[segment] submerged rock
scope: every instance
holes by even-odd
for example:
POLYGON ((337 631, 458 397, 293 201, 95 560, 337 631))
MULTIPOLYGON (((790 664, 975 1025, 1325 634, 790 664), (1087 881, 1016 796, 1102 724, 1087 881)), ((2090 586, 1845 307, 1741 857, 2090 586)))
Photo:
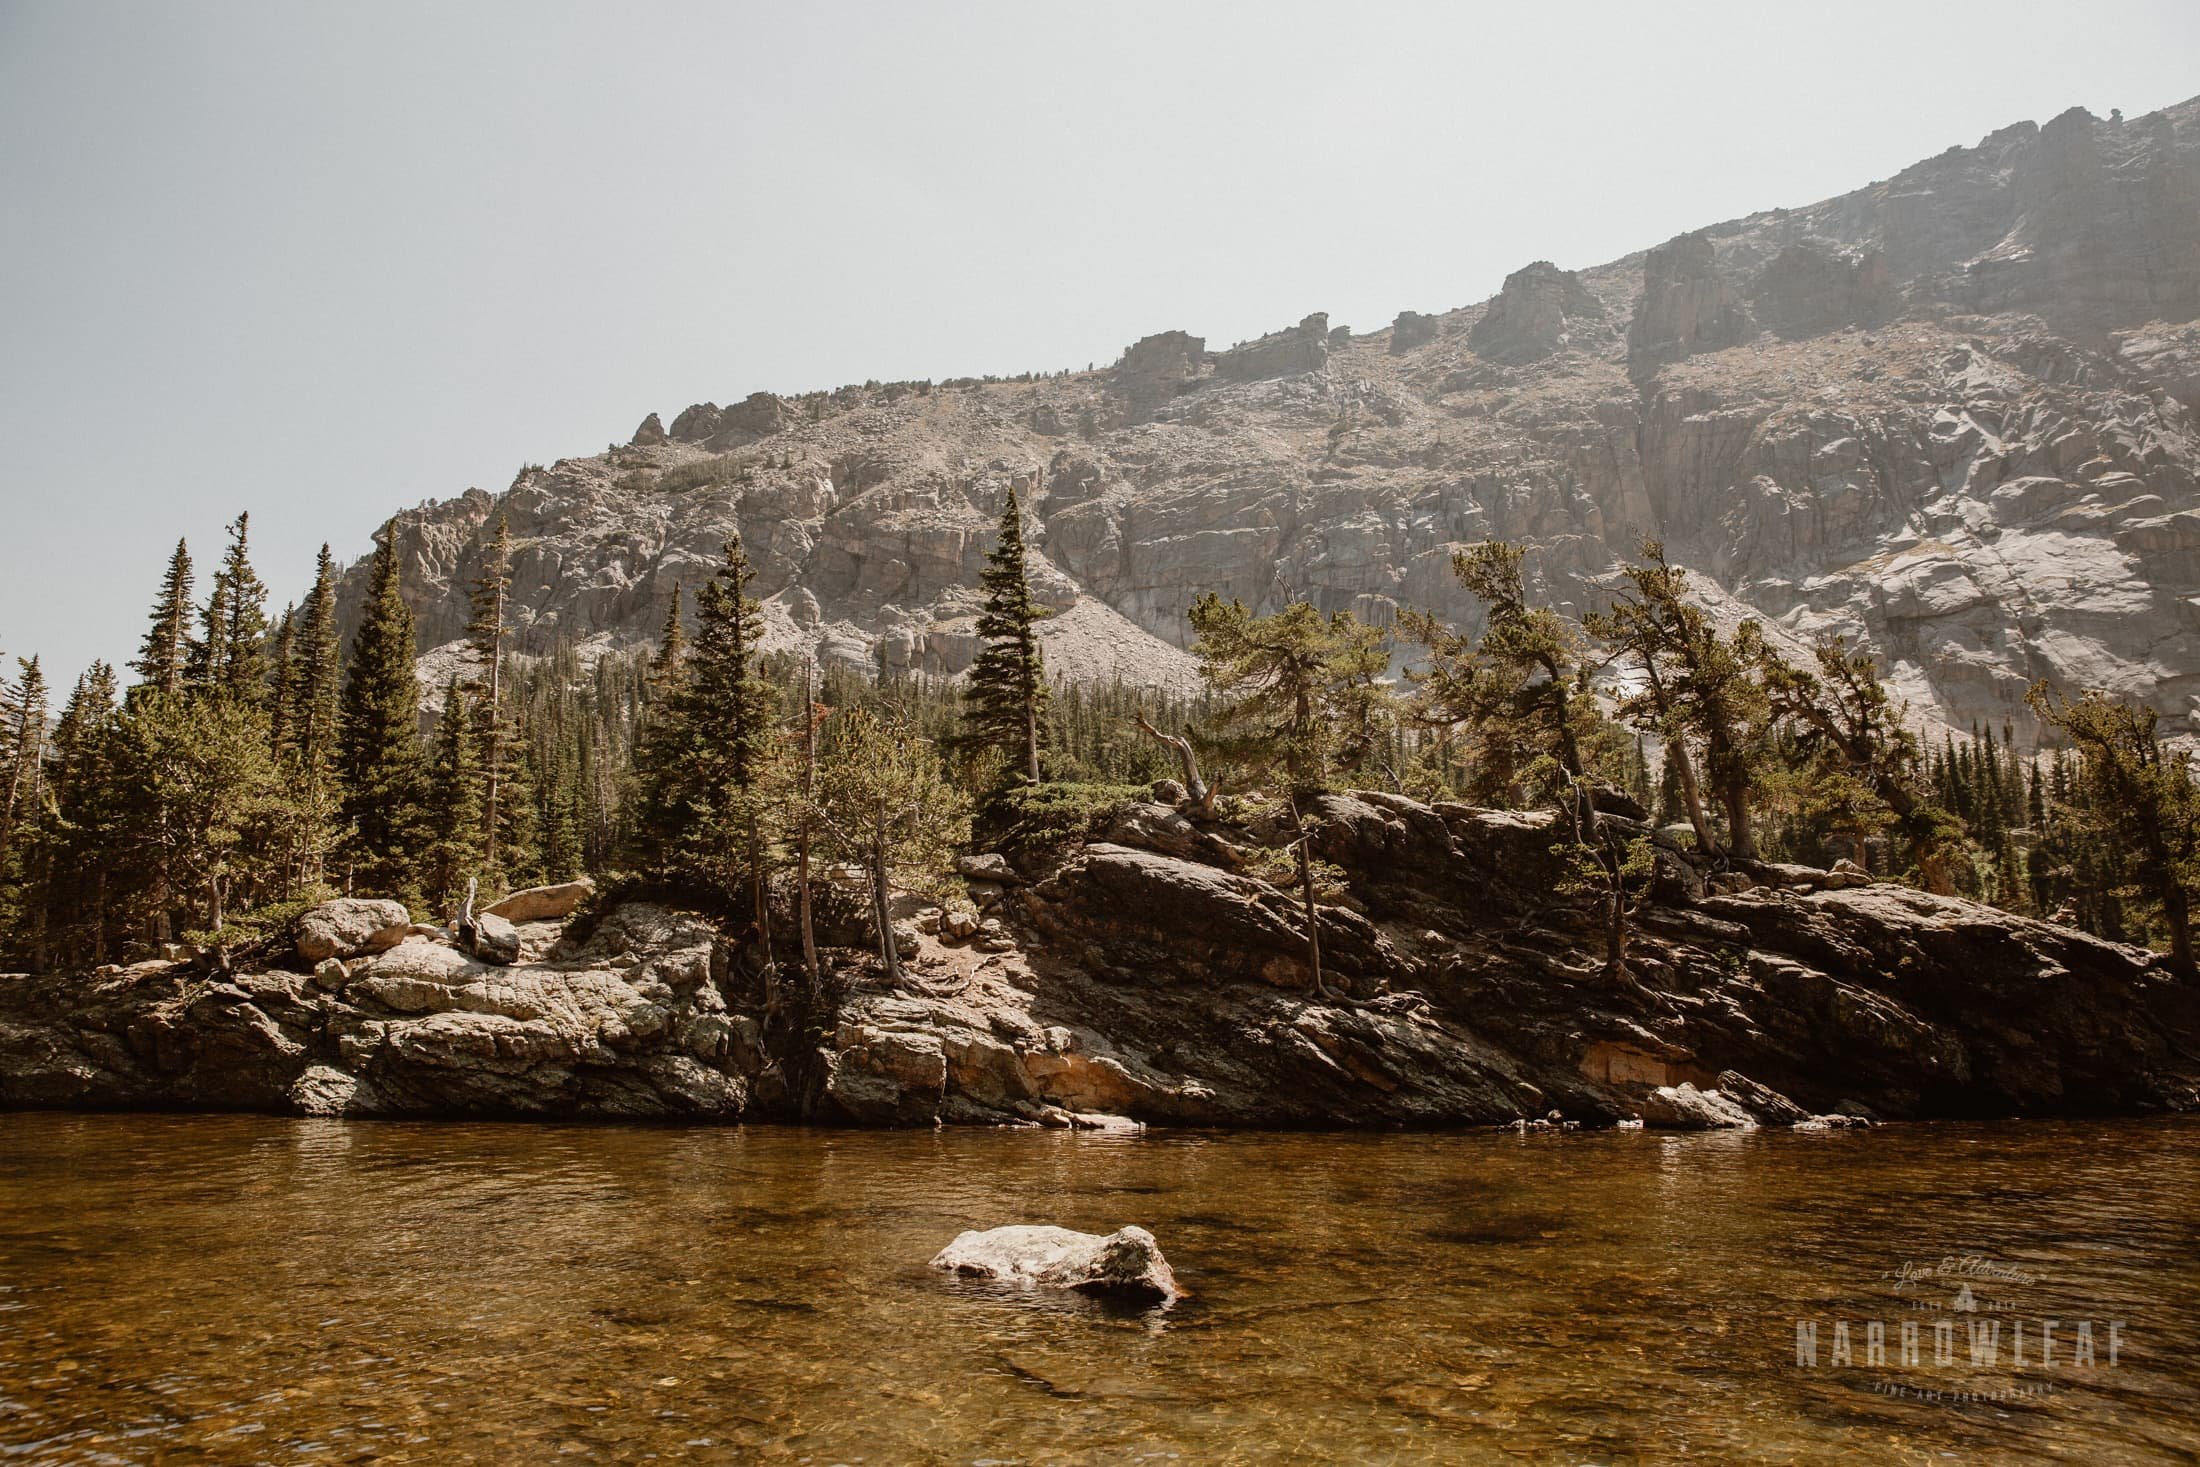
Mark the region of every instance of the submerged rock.
POLYGON ((1131 1225, 1103 1237, 1057 1227, 1028 1225, 964 1232, 932 1258, 931 1267, 964 1277, 1020 1282, 1139 1302, 1168 1303, 1181 1296, 1174 1275, 1151 1232, 1131 1225))

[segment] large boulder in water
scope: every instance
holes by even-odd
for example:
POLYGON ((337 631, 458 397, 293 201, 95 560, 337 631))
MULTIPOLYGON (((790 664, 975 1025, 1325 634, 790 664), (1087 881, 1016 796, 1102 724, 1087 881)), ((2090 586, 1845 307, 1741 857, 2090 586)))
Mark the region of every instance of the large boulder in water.
POLYGON ((1180 1296, 1173 1274, 1152 1233, 1130 1225, 1104 1237, 1051 1226, 1008 1226, 985 1231, 965 1231, 931 1260, 931 1267, 966 1277, 1021 1282, 1128 1300, 1167 1303, 1180 1296))
POLYGON ((397 901, 345 898, 325 902, 308 910, 299 919, 294 943, 301 958, 315 964, 330 958, 350 958, 395 947, 409 934, 413 922, 407 908, 397 901))

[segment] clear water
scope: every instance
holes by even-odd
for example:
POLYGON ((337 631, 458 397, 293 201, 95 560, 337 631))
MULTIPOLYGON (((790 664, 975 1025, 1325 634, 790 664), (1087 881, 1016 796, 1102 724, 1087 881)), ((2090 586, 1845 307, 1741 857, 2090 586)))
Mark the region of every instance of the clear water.
POLYGON ((0 1115, 0 1460, 32 1462, 521 1462, 551 1459, 922 1463, 1171 1462, 2189 1461, 2200 1451, 2200 1123, 1902 1127, 1832 1134, 1498 1136, 887 1134, 288 1121, 264 1118, 0 1115), (926 1259, 960 1229, 1025 1221, 1153 1228, 1193 1297, 1145 1314, 940 1278, 926 1259), (2025 1368, 1935 1364, 1933 1323, 2026 1322, 2025 1368), (1975 1314, 1947 1314, 1957 1282, 1901 1274, 1972 1254, 1975 1314), (1797 1318, 1820 1322, 1818 1367, 1796 1365, 1797 1318), (1833 1320, 1854 1322, 1853 1364, 1830 1362, 1833 1320), (1886 1326, 1888 1364, 1865 1364, 1865 1320, 1886 1326), (1923 1324, 1920 1364, 1899 1363, 1902 1320, 1923 1324), (2037 1361, 2040 1318, 2059 1320, 2055 1367, 2037 1361), (2078 1320, 2094 1321, 2094 1366, 2073 1362, 2078 1320))

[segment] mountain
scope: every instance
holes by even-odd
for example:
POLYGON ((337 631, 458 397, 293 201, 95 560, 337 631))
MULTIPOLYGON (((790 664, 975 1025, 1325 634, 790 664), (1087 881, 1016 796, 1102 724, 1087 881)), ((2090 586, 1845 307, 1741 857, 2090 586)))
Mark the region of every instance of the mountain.
MULTIPOLYGON (((627 445, 523 472, 501 496, 477 490, 391 519, 426 648, 462 634, 467 581, 500 512, 520 545, 513 596, 521 651, 651 642, 674 584, 701 582, 735 527, 749 544, 776 641, 869 666, 953 675, 973 656, 976 572, 1006 493, 1025 496, 1053 668, 1068 676, 1187 683, 1185 607, 1209 589, 1270 610, 1292 596, 1378 618, 1414 605, 1472 624, 1477 609, 1448 571, 1452 546, 1495 536, 1527 543, 1535 593, 1575 615, 1607 598, 1615 564, 1656 535, 1724 615, 1753 615, 1796 643, 1837 632, 1875 648, 1919 717, 1956 726, 2009 722, 2028 738, 2023 690, 2039 676, 2153 702, 2185 730, 2200 688, 2200 98, 2135 120, 2071 110, 2042 126, 2022 122, 1836 199, 1717 224, 1591 270, 1527 264, 1490 301, 1355 332, 1322 316, 1222 350, 1180 330, 1145 336, 1108 369, 1017 380, 879 384, 648 415, 627 445)), ((365 590, 357 569, 344 588, 349 610, 365 590)))

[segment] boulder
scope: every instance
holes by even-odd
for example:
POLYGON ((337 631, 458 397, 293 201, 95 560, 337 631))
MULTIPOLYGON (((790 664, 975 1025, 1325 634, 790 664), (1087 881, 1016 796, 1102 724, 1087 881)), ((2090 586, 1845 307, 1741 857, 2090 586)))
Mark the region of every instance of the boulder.
POLYGON ((967 1278, 988 1279, 1062 1289, 1144 1303, 1168 1304, 1181 1296, 1174 1275, 1151 1232, 1131 1225, 1103 1237, 1052 1226, 1008 1226, 985 1231, 965 1231, 932 1258, 931 1267, 967 1278))
POLYGON ((942 915, 940 929, 943 936, 952 940, 966 940, 978 932, 980 924, 976 913, 967 908, 955 907, 946 910, 942 915))
POLYGON ((1007 885, 1024 885, 1024 878, 1011 867, 1006 858, 998 853, 981 853, 956 856, 954 870, 965 879, 1007 885))
POLYGON ((1754 1129, 1759 1123, 1751 1113, 1716 1089, 1703 1091, 1687 1081, 1675 1086, 1659 1086, 1641 1099, 1639 1106, 1642 1118, 1652 1127, 1681 1130, 1754 1129))
POLYGON ((519 932, 510 920, 490 912, 478 913, 472 924, 472 952, 475 957, 484 962, 507 966, 519 960, 522 946, 519 932))
POLYGON ((651 411, 637 428, 630 441, 633 446, 640 447, 661 446, 670 440, 658 414, 651 411))
POLYGON ((299 919, 294 943, 300 957, 312 964, 331 958, 350 958, 388 950, 404 940, 413 924, 408 910, 397 901, 341 898, 311 908, 299 919))
POLYGON ((1820 885, 1826 890, 1838 890, 1873 885, 1876 879, 1871 873, 1848 858, 1842 858, 1821 878, 1820 885))
POLYGON ((514 924, 568 918, 595 890, 595 883, 589 878, 583 877, 570 882, 526 888, 514 891, 483 909, 487 914, 503 918, 514 924))

